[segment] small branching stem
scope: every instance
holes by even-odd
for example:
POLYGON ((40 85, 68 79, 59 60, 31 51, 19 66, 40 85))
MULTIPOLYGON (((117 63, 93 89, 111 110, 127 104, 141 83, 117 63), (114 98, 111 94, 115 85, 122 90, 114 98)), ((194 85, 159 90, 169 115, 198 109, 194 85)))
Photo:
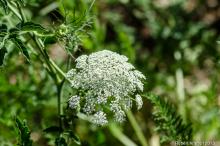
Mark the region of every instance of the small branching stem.
POLYGON ((88 10, 88 12, 90 12, 96 0, 93 0, 88 10))

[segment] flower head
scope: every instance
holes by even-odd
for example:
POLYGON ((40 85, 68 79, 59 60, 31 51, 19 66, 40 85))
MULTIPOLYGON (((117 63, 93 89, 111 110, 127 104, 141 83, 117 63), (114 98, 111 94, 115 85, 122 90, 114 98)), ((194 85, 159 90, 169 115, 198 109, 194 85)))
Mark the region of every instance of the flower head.
POLYGON ((125 111, 132 107, 132 100, 136 101, 139 109, 141 108, 142 104, 142 100, 140 96, 135 94, 143 91, 143 85, 142 80, 145 80, 145 76, 139 71, 135 70, 134 66, 127 62, 128 58, 127 57, 108 50, 104 50, 88 55, 82 55, 76 59, 76 64, 75 68, 69 71, 66 76, 71 82, 73 88, 80 92, 80 97, 76 99, 76 103, 72 105, 69 101, 69 106, 75 107, 75 105, 81 104, 81 111, 91 116, 94 115, 95 118, 102 117, 102 120, 98 120, 94 123, 103 123, 101 125, 106 124, 108 120, 106 119, 111 118, 104 113, 111 112, 115 121, 122 122, 125 118, 125 111), (77 101, 79 98, 82 102, 77 101), (136 95, 136 99, 132 98, 136 95), (103 122, 96 122, 101 121, 103 122))

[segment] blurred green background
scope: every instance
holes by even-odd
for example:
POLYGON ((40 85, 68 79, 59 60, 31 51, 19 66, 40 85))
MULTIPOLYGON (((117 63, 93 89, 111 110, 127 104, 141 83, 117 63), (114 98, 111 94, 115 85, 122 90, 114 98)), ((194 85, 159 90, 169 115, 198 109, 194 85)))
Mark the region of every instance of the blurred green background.
MULTIPOLYGON (((75 57, 85 53, 89 53, 100 50, 107 49, 115 51, 128 57, 130 62, 146 75, 147 79, 145 86, 145 93, 152 92, 172 102, 177 108, 177 110, 184 120, 192 122, 193 130, 193 139, 199 141, 220 140, 220 77, 219 73, 220 65, 220 47, 218 44, 220 29, 220 2, 216 0, 107 0, 103 1, 97 0, 91 9, 91 12, 84 19, 89 22, 90 27, 86 28, 84 32, 76 32, 80 37, 80 42, 75 42, 79 45, 78 49, 69 48, 75 57)), ((31 136, 34 142, 34 146, 44 146, 54 145, 54 140, 50 134, 47 134, 41 131, 50 125, 57 124, 57 117, 56 88, 53 82, 42 65, 38 60, 38 56, 31 50, 31 60, 30 64, 26 62, 22 55, 18 55, 18 51, 9 45, 8 52, 3 67, 0 67, 0 145, 16 145, 17 136, 17 131, 15 127, 14 117, 17 115, 22 119, 26 119, 32 133, 31 136)), ((61 1, 47 0, 27 0, 27 4, 25 10, 26 15, 35 22, 39 23, 48 28, 54 28, 63 23, 71 26, 71 20, 82 17, 89 8, 92 1, 88 0, 65 0, 61 1)), ((106 128, 98 128, 84 121, 79 121, 75 128, 77 133, 85 146, 121 146, 122 144, 114 138, 106 128)), ((133 111, 146 137, 150 141, 156 141, 158 136, 154 129, 155 126, 152 117, 152 105, 145 99, 143 108, 139 111, 133 111)), ((62 44, 56 44, 48 43, 47 48, 50 55, 66 73, 68 69, 67 62, 69 61, 67 53, 62 47, 62 44)), ((138 144, 138 140, 128 122, 120 125, 123 132, 138 144)), ((17 20, 10 15, 5 16, 3 10, 0 8, 0 24, 10 19, 15 24, 17 20)), ((70 94, 70 89, 65 84, 63 95, 63 101, 62 105, 65 107, 70 94)), ((75 64, 71 60, 69 64, 75 64)))

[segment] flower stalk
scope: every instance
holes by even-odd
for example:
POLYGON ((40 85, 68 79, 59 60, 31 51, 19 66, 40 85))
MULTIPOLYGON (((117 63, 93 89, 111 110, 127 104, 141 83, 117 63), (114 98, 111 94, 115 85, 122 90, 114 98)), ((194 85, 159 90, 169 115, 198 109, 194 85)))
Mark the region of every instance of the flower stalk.
POLYGON ((140 142, 142 146, 148 146, 148 144, 145 137, 144 136, 144 135, 135 118, 131 111, 127 111, 126 113, 131 125, 133 128, 136 134, 136 135, 140 142))
POLYGON ((137 144, 136 144, 125 135, 121 132, 122 131, 118 129, 120 128, 114 124, 110 124, 108 127, 113 136, 126 146, 137 146, 137 144))

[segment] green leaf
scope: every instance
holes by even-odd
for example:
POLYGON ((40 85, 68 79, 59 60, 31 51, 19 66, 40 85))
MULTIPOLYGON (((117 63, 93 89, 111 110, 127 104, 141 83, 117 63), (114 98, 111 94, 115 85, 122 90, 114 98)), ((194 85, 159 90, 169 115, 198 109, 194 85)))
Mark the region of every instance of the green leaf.
POLYGON ((68 131, 69 135, 70 138, 73 139, 76 144, 81 145, 81 142, 79 138, 76 134, 73 133, 73 131, 68 131))
POLYGON ((0 49, 0 66, 2 66, 4 61, 5 54, 7 53, 7 49, 4 47, 0 49))
POLYGON ((32 140, 30 139, 30 135, 31 133, 25 121, 21 121, 17 116, 15 120, 16 122, 16 124, 19 131, 19 135, 20 137, 19 144, 17 145, 24 146, 32 146, 32 140))
POLYGON ((57 38, 54 36, 47 36, 49 37, 45 37, 43 41, 45 45, 46 44, 53 44, 57 42, 57 38))
POLYGON ((17 24, 17 28, 21 31, 28 32, 35 32, 36 34, 37 35, 42 36, 46 36, 50 35, 48 36, 52 35, 52 33, 39 24, 38 24, 31 22, 24 22, 26 23, 20 22, 22 23, 17 24))
POLYGON ((57 126, 52 126, 50 127, 49 127, 43 130, 44 132, 49 133, 53 133, 58 132, 58 133, 63 131, 64 130, 57 126))
POLYGON ((184 123, 182 118, 181 117, 176 111, 176 109, 172 104, 160 97, 152 94, 147 94, 146 98, 147 97, 150 100, 154 107, 153 118, 154 116, 154 121, 156 125, 156 130, 160 135, 161 144, 162 143, 164 143, 178 140, 185 141, 190 141, 192 138, 192 128, 191 123, 184 123))
POLYGON ((30 59, 30 57, 26 47, 22 41, 20 39, 16 38, 12 38, 11 40, 19 49, 26 58, 28 62, 30 59))
POLYGON ((11 28, 9 31, 9 39, 14 38, 16 38, 18 36, 19 30, 20 29, 15 28, 11 28))
POLYGON ((0 37, 5 37, 7 34, 7 25, 3 24, 1 25, 0 26, 0 37))
POLYGON ((60 137, 58 138, 56 138, 55 143, 56 146, 67 146, 67 144, 64 138, 60 137))
POLYGON ((8 13, 8 5, 7 0, 0 0, 0 3, 4 10, 7 15, 8 13))

